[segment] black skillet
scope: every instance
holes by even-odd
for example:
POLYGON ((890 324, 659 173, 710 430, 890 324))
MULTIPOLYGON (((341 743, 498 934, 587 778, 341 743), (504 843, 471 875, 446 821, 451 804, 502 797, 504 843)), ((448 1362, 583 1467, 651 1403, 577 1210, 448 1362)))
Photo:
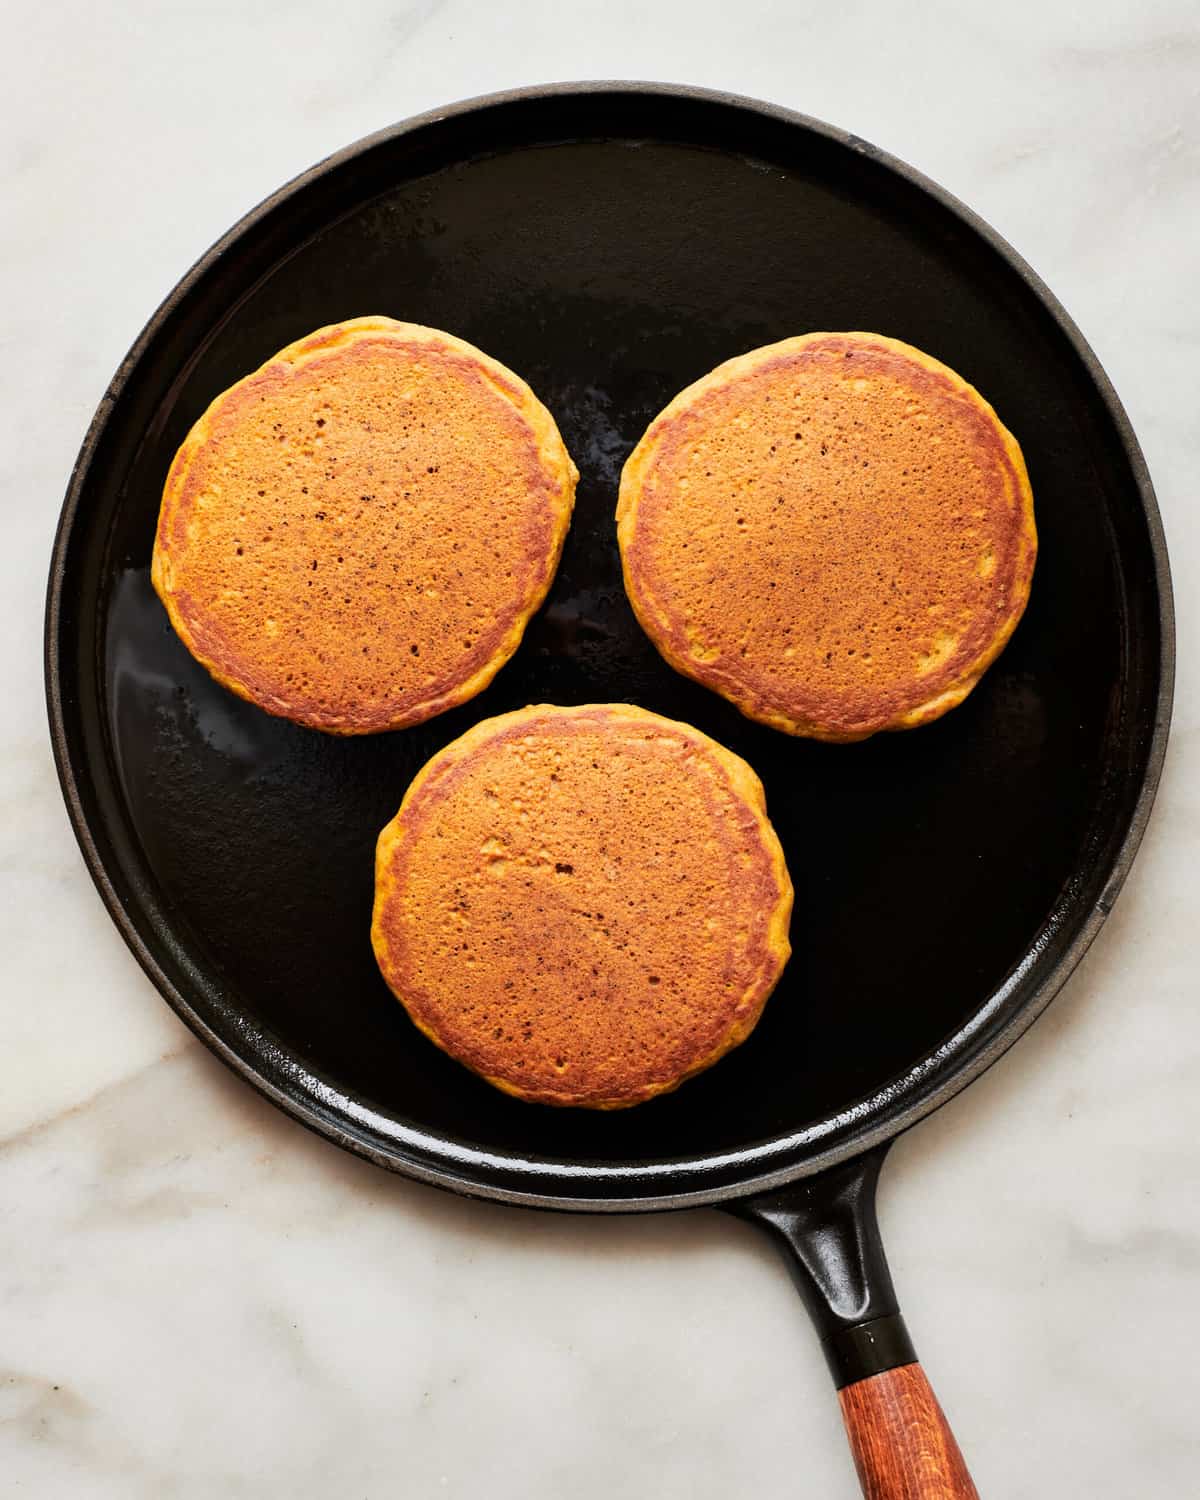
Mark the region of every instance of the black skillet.
POLYGON ((787 1249, 830 1360, 868 1495, 974 1494, 913 1357, 877 1237, 872 1191, 887 1142, 974 1079, 1019 1036, 1062 985, 1110 909, 1143 834, 1163 759, 1172 691, 1173 631, 1167 558, 1155 500, 1133 433, 1095 357, 1045 286, 987 226, 937 187, 856 137, 774 107, 693 89, 603 83, 517 91, 423 116, 336 154, 253 211, 196 265, 156 313, 114 379, 85 441, 64 506, 49 582, 46 649, 50 729, 64 793, 86 861, 117 926, 167 1001, 219 1057, 295 1118, 380 1165, 459 1192, 542 1208, 617 1212, 722 1205, 772 1227, 787 1249), (658 1102, 614 1115, 523 1105, 488 1087, 425 1042, 383 986, 368 943, 373 842, 418 766, 477 719, 528 703, 627 700, 697 724, 759 770, 797 889, 792 961, 753 1038, 715 1069, 658 1102), (1024 445, 1035 494, 1042 546, 1029 609, 1009 647, 965 704, 931 727, 840 748, 799 741, 756 725, 664 664, 638 628, 622 591, 612 515, 621 463, 650 418, 683 386, 734 353, 813 328, 879 330, 931 351, 980 387, 1024 445), (522 373, 554 412, 583 477, 558 581, 515 659, 479 699, 418 729, 339 741, 268 717, 215 686, 176 640, 149 586, 148 563, 162 481, 175 447, 213 395, 311 327, 374 311, 448 328, 522 373))

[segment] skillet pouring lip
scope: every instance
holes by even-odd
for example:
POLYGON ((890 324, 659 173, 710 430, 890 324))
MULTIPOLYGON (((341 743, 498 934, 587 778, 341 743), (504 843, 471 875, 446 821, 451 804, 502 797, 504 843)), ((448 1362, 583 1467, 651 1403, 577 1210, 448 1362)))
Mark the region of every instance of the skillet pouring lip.
POLYGON ((194 265, 150 319, 113 378, 90 425, 69 482, 52 554, 45 617, 45 680, 52 750, 70 821, 92 878, 118 930, 155 986, 199 1039, 231 1069, 292 1117, 335 1143, 390 1170, 461 1194, 529 1207, 600 1212, 648 1211, 720 1204, 789 1183, 853 1157, 895 1136, 953 1097, 1010 1048, 1057 994, 1096 936, 1125 880, 1148 823, 1165 756, 1173 692, 1175 651, 1172 594, 1166 543, 1151 480, 1129 420, 1096 357, 1058 301, 1020 256, 975 213, 917 171, 852 134, 778 106, 718 91, 646 82, 599 81, 539 86, 494 93, 421 114, 351 145, 300 175, 245 216, 194 265), (69 637, 75 604, 71 593, 72 541, 82 517, 93 462, 135 371, 170 318, 245 235, 318 183, 368 152, 415 132, 476 123, 485 139, 488 112, 549 105, 577 97, 613 104, 623 99, 685 101, 713 112, 752 115, 867 158, 914 193, 954 218, 1024 283, 1081 364, 1127 461, 1148 536, 1159 630, 1153 721, 1138 727, 1145 755, 1136 797, 1127 796, 1122 835, 1100 872, 1066 885, 1037 938, 969 1022, 910 1071, 843 1111, 796 1132, 727 1153, 639 1162, 574 1160, 487 1152, 434 1131, 399 1129, 361 1101, 349 1097, 260 1034, 241 1052, 211 1027, 187 990, 194 962, 174 933, 162 938, 173 974, 133 917, 139 894, 112 851, 115 834, 91 784, 89 754, 74 723, 82 702, 69 637))

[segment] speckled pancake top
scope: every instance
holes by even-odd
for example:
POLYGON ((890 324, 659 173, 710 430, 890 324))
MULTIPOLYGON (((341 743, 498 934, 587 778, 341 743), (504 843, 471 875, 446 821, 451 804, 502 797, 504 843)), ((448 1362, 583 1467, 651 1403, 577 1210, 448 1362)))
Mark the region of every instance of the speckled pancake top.
POLYGON ((783 341, 730 361, 680 394, 653 423, 631 456, 622 477, 618 522, 628 594, 643 625, 672 665, 724 694, 748 715, 793 733, 847 741, 933 719, 962 700, 1006 642, 1025 608, 1036 551, 1031 491, 1019 447, 978 392, 940 362, 896 340, 868 333, 818 333, 783 341))
POLYGON ((508 1093, 544 1103, 611 1109, 647 1100, 714 1062, 750 1032, 787 959, 792 892, 779 843, 767 819, 761 783, 746 763, 689 726, 623 704, 573 708, 535 707, 484 721, 438 754, 417 777, 378 843, 373 943, 384 977, 422 1031, 449 1053, 508 1093))
POLYGON ((576 473, 551 417, 524 382, 489 357, 447 333, 373 316, 322 329, 285 349, 213 402, 180 448, 165 485, 151 575, 176 629, 192 653, 225 685, 269 711, 333 733, 360 733, 417 723, 479 692, 512 653, 551 582, 569 521, 576 473))

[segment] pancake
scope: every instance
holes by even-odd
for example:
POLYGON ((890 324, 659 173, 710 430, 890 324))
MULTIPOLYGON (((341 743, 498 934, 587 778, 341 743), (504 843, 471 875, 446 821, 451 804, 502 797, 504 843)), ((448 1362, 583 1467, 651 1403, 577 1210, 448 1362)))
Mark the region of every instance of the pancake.
POLYGON ((383 976, 420 1030, 446 1052, 508 1094, 546 1104, 616 1110, 660 1095, 713 1064, 751 1032, 788 958, 792 889, 779 842, 767 818, 762 785, 747 763, 693 728, 628 705, 532 707, 483 721, 434 757, 417 776, 378 841, 372 941, 383 976))
POLYGON ((223 685, 269 712, 333 734, 361 734, 413 725, 477 695, 511 656, 553 579, 570 518, 577 473, 552 418, 523 381, 477 349, 447 333, 381 317, 363 317, 319 330, 289 346, 213 401, 185 439, 165 481, 151 575, 176 631, 193 656, 223 685))
POLYGON ((653 422, 624 466, 617 515, 626 589, 640 622, 671 666, 729 698, 744 714, 792 734, 843 742, 931 722, 964 700, 1012 635, 1029 595, 1037 544, 1031 489, 1020 448, 979 392, 939 361, 895 339, 858 333, 810 333, 759 349, 725 363, 678 395, 653 422))

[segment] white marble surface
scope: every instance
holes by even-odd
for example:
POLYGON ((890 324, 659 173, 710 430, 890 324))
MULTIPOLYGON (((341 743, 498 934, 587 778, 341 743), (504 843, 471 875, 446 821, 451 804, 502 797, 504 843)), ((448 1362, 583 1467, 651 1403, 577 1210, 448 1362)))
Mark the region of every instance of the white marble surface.
POLYGON ((132 337, 184 268, 248 206, 331 149, 409 113, 492 88, 559 78, 640 76, 701 83, 767 97, 841 124, 909 159, 983 212, 1050 281, 1092 341, 1129 408, 1159 489, 1179 591, 1180 678, 1171 754, 1155 820, 1125 894, 1091 956, 1043 1021, 988 1077, 897 1147, 881 1209, 907 1314, 986 1498, 1084 1494, 1095 1500, 1196 1493, 1195 1294, 1200 1254, 1197 1136, 1200 1125, 1200 751, 1196 371, 1200 348, 1200 22, 1190 0, 1022 0, 1004 5, 819 3, 514 3, 103 5, 9 0, 1 58, 3 335, 0 782, 0 1491, 30 1497, 579 1497, 850 1497, 857 1493, 822 1364, 785 1274, 753 1231, 714 1213, 623 1222, 537 1216, 459 1202, 351 1161, 270 1111, 195 1045, 145 981, 101 910, 69 833, 46 747, 39 658, 44 567, 67 473, 91 412, 132 337))

